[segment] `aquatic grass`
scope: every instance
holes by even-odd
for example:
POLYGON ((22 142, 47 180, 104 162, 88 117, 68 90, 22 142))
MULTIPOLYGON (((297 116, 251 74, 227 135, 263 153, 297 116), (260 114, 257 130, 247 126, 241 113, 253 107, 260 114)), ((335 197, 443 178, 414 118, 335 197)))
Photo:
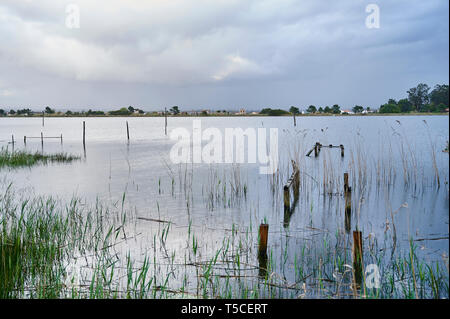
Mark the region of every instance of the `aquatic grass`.
POLYGON ((46 164, 54 162, 66 163, 81 159, 79 156, 64 153, 46 154, 42 154, 38 152, 32 153, 25 151, 10 151, 6 148, 2 148, 0 151, 0 168, 5 167, 11 167, 15 168, 20 167, 28 167, 39 164, 46 164))

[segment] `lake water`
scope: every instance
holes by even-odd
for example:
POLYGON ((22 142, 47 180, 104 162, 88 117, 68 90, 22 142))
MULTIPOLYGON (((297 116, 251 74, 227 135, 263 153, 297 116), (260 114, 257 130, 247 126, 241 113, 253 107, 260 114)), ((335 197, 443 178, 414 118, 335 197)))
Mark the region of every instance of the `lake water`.
MULTIPOLYGON (((0 172, 4 185, 11 181, 20 194, 51 195, 64 202, 75 195, 84 198, 88 206, 98 200, 119 210, 124 194, 126 207, 133 217, 127 225, 128 233, 137 236, 122 246, 123 251, 131 251, 135 258, 154 251, 152 243, 154 232, 164 226, 145 219, 156 219, 173 222, 167 242, 168 249, 176 253, 176 260, 182 261, 189 224, 197 233, 201 259, 208 260, 233 229, 239 229, 248 250, 256 251, 258 225, 264 221, 269 225, 269 249, 277 265, 273 271, 287 282, 296 282, 293 266, 305 245, 317 253, 332 254, 333 247, 349 248, 352 229, 362 231, 365 245, 376 243, 386 257, 394 249, 399 253, 408 252, 410 238, 418 245, 417 253, 426 261, 448 261, 449 207, 449 178, 448 153, 443 152, 449 137, 448 116, 370 116, 298 117, 296 127, 291 117, 200 117, 202 128, 217 128, 224 132, 226 128, 278 128, 279 171, 273 175, 259 174, 259 164, 173 164, 168 156, 175 141, 164 135, 164 118, 46 118, 44 128, 40 118, 0 118, 0 146, 12 148, 10 142, 12 133, 17 142, 15 148, 47 153, 64 152, 80 155, 82 159, 71 164, 52 164, 12 170, 3 168, 0 172), (282 188, 292 172, 291 160, 295 160, 300 168, 300 194, 298 202, 290 214, 284 214, 282 188), (352 191, 352 214, 346 218, 342 175, 349 172, 352 191), (345 155, 342 159, 339 148, 323 148, 317 157, 305 155, 317 141, 324 145, 345 145, 345 155), (63 141, 47 138, 42 146, 40 139, 28 139, 24 146, 23 136, 40 136, 41 132, 46 136, 63 136, 63 141), (82 142, 82 122, 86 121, 86 149, 82 142), (127 141, 126 120, 130 129, 130 142, 127 141)), ((181 127, 192 132, 193 118, 168 118, 168 132, 181 127)), ((249 257, 248 265, 257 264, 256 257, 249 257)))

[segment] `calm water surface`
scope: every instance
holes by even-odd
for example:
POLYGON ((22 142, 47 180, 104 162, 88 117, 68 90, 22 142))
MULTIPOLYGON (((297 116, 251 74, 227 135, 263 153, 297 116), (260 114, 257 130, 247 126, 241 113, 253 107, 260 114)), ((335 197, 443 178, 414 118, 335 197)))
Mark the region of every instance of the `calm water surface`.
MULTIPOLYGON (((410 116, 362 117, 299 117, 295 128, 290 117, 201 117, 202 128, 215 127, 224 132, 224 128, 279 128, 279 173, 275 176, 258 174, 259 164, 194 164, 183 165, 170 163, 169 152, 175 142, 164 135, 164 118, 46 118, 44 128, 40 118, 0 118, 0 145, 10 148, 11 133, 17 141, 15 148, 49 153, 61 151, 80 155, 83 160, 69 164, 53 164, 13 170, 2 169, 0 173, 4 184, 11 180, 16 189, 25 194, 50 195, 65 200, 75 195, 84 198, 88 204, 98 200, 114 207, 119 207, 124 195, 126 206, 136 218, 128 225, 130 232, 139 234, 134 241, 128 242, 126 248, 138 256, 151 250, 150 245, 155 227, 162 227, 139 218, 155 218, 173 222, 173 227, 168 243, 175 252, 185 249, 186 228, 189 222, 198 231, 203 257, 220 245, 229 230, 236 225, 252 234, 251 247, 256 247, 257 227, 265 219, 270 226, 269 247, 275 258, 282 260, 288 251, 290 256, 296 255, 305 244, 324 248, 324 241, 333 246, 340 233, 349 234, 351 230, 360 229, 366 241, 376 241, 384 250, 392 250, 392 224, 396 224, 396 250, 409 247, 408 239, 413 238, 420 249, 418 253, 427 260, 439 260, 448 256, 449 188, 448 153, 442 152, 449 138, 448 116, 410 116), (283 212, 282 187, 292 171, 290 164, 291 159, 298 161, 301 172, 301 187, 299 201, 288 217, 283 212), (349 172, 352 189, 352 215, 345 219, 342 177, 344 172, 349 172), (341 159, 339 149, 323 148, 317 158, 304 156, 316 142, 345 146, 345 156, 341 159), (41 131, 46 136, 63 136, 63 144, 57 139, 45 140, 43 147, 38 139, 28 139, 25 147, 22 136, 40 136, 41 131), (82 144, 82 121, 86 121, 86 150, 82 144), (231 188, 241 186, 241 195, 232 195, 231 188), (130 128, 130 143, 126 137, 126 120, 130 128), (441 180, 438 186, 436 176, 441 180)), ((182 126, 192 132, 192 118, 168 118, 168 131, 182 126)), ((284 275, 288 279, 294 276, 287 271, 284 275)))

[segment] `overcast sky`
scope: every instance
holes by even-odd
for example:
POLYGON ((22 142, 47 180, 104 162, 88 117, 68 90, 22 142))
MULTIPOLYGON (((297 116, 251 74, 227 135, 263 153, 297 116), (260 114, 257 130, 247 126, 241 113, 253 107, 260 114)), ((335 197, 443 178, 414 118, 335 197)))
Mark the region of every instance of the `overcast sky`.
POLYGON ((311 104, 318 106, 338 104, 343 108, 350 108, 356 104, 377 108, 391 98, 404 98, 408 89, 423 81, 430 85, 448 83, 449 55, 449 0, 394 0, 372 1, 344 0, 340 1, 296 0, 9 0, 0 0, 0 109, 29 107, 38 110, 48 105, 58 109, 109 109, 132 105, 147 110, 157 110, 177 104, 183 110, 208 108, 236 110, 243 107, 249 110, 259 110, 263 107, 289 108, 292 104, 304 109, 311 104), (376 3, 380 9, 380 28, 366 28, 366 5, 376 3), (66 12, 68 4, 76 4, 80 10, 80 28, 70 28, 74 11, 66 12))

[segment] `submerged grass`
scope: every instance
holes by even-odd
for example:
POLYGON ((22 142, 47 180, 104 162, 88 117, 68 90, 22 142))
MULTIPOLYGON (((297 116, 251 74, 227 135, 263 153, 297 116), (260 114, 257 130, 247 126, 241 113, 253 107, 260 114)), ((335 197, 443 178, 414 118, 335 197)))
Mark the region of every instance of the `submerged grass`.
POLYGON ((81 159, 79 156, 64 153, 46 154, 42 154, 38 152, 34 153, 27 152, 22 150, 18 151, 10 151, 3 147, 0 151, 0 168, 5 167, 27 167, 39 164, 39 163, 46 164, 52 162, 70 162, 81 159))
POLYGON ((282 237, 281 252, 274 252, 275 246, 270 247, 266 259, 257 257, 257 233, 246 227, 233 224, 231 230, 223 230, 223 242, 217 241, 213 250, 191 224, 186 226, 187 248, 181 251, 168 245, 173 238, 171 224, 161 226, 153 236, 153 241, 145 244, 148 248, 143 255, 132 254, 126 241, 134 237, 125 232, 128 212, 120 206, 115 213, 105 208, 98 202, 92 208, 75 198, 67 203, 58 201, 50 197, 21 197, 9 186, 0 197, 0 298, 222 298, 449 298, 448 270, 442 262, 422 260, 417 254, 415 244, 411 240, 409 249, 403 251, 387 262, 385 254, 376 242, 368 241, 364 248, 365 263, 378 265, 381 274, 379 289, 364 289, 352 290, 351 245, 345 234, 337 231, 335 235, 325 234, 321 245, 302 240, 300 247, 294 237, 282 237), (288 253, 291 245, 297 246, 297 253, 292 257, 288 253))

